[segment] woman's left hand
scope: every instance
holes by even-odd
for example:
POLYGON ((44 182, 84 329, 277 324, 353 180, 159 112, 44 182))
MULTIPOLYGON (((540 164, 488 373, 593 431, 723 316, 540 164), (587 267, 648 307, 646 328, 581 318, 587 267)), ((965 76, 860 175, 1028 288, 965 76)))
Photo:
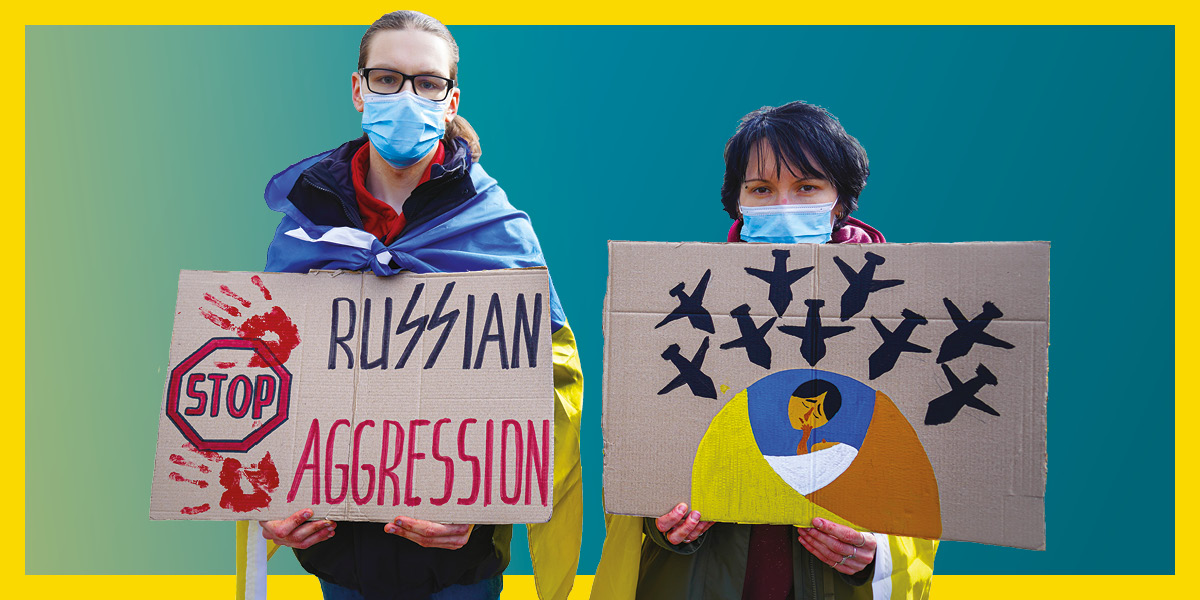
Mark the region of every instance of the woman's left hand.
POLYGON ((874 560, 877 543, 872 533, 856 531, 855 529, 816 517, 811 528, 797 528, 799 541, 807 549, 821 560, 838 571, 847 575, 853 575, 864 569, 874 560))
POLYGON ((444 524, 401 516, 385 526, 385 532, 406 538, 424 547, 454 550, 458 549, 465 545, 469 539, 473 526, 469 524, 444 524))

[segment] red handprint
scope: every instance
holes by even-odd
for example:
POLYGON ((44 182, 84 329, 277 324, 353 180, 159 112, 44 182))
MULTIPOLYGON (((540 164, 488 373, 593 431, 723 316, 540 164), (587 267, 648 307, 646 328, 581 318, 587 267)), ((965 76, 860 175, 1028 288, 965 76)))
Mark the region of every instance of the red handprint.
MULTIPOLYGON (((180 466, 187 467, 197 470, 202 474, 207 474, 211 472, 210 467, 204 464, 191 462, 187 460, 182 456, 178 454, 171 454, 168 459, 173 463, 180 466)), ((177 472, 171 472, 168 477, 173 481, 192 484, 197 486, 203 489, 209 487, 209 482, 203 479, 189 479, 177 472)), ((188 507, 181 508, 181 514, 192 515, 208 511, 211 507, 207 502, 198 506, 188 507)), ((191 444, 184 444, 183 448, 198 452, 191 444)))
MULTIPOLYGON (((281 307, 274 306, 266 312, 245 318, 238 325, 232 320, 203 307, 199 309, 202 315, 212 323, 245 339, 260 339, 281 363, 286 363, 291 353, 300 343, 298 329, 281 307), (274 339, 267 339, 263 336, 269 333, 274 333, 274 339)), ((221 312, 235 319, 242 319, 242 309, 250 309, 252 302, 233 292, 227 285, 220 285, 220 292, 242 308, 222 300, 210 293, 204 294, 204 299, 221 312)), ((272 296, 257 274, 249 278, 262 294, 265 300, 271 300, 272 296)), ((249 361, 249 367, 268 367, 265 360, 256 354, 249 361)), ((216 363, 219 368, 232 368, 234 363, 216 363)))
MULTIPOLYGON (((268 451, 260 462, 244 467, 240 461, 234 458, 226 458, 215 452, 200 450, 188 442, 180 446, 201 458, 221 465, 218 481, 225 491, 222 495, 218 506, 242 513, 267 507, 270 503, 270 495, 278 486, 280 481, 278 473, 268 451), (253 490, 248 493, 241 488, 243 477, 253 490)), ((177 465, 194 469, 202 475, 210 474, 212 470, 207 464, 190 462, 179 454, 171 454, 168 460, 177 465)), ((173 481, 195 485, 201 488, 207 488, 210 484, 205 478, 189 479, 176 472, 171 472, 168 478, 173 481)), ((212 509, 208 502, 197 506, 181 508, 181 514, 190 515, 202 513, 212 509)))

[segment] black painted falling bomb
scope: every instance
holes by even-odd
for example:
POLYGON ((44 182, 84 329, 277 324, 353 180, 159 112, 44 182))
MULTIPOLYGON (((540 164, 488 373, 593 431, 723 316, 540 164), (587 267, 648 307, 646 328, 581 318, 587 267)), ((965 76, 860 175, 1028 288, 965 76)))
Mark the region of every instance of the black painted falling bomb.
MULTIPOLYGON (((828 353, 828 340, 854 330, 854 326, 829 324, 822 321, 821 310, 826 303, 819 299, 804 299, 808 308, 804 325, 775 325, 794 300, 793 286, 816 267, 788 268, 790 249, 772 249, 772 269, 744 267, 745 273, 767 285, 766 301, 777 314, 760 324, 755 324, 750 303, 741 304, 729 313, 738 325, 740 336, 719 345, 720 350, 743 349, 749 362, 765 369, 771 369, 772 350, 766 336, 774 327, 784 334, 801 339, 800 354, 814 368, 828 353)), ((1015 348, 1012 344, 984 332, 989 323, 1004 315, 992 301, 986 301, 978 315, 969 321, 948 297, 943 302, 956 329, 942 340, 936 363, 941 364, 952 391, 929 402, 925 425, 938 425, 950 422, 965 405, 998 416, 994 408, 975 397, 985 385, 997 385, 998 379, 980 363, 976 377, 963 384, 944 363, 967 355, 976 344, 1006 349, 1015 348)), ((903 353, 929 354, 932 350, 910 340, 917 328, 929 322, 925 317, 905 307, 901 312, 901 321, 894 330, 887 328, 874 314, 869 318, 881 340, 879 346, 867 357, 869 379, 874 380, 892 370, 903 353)), ((865 310, 872 294, 905 284, 904 279, 875 279, 876 269, 886 263, 885 257, 869 251, 864 253, 864 264, 857 270, 839 256, 831 258, 849 285, 840 297, 840 320, 844 322, 865 310)), ((707 335, 690 360, 686 358, 679 343, 671 343, 661 356, 675 367, 678 374, 657 393, 663 395, 686 385, 693 396, 714 399, 718 397, 713 380, 702 368, 711 340, 707 335)), ((710 268, 702 275, 690 294, 686 290, 686 282, 679 282, 667 292, 679 305, 656 325, 655 330, 685 318, 692 328, 715 334, 711 314, 702 304, 713 273, 710 268)))

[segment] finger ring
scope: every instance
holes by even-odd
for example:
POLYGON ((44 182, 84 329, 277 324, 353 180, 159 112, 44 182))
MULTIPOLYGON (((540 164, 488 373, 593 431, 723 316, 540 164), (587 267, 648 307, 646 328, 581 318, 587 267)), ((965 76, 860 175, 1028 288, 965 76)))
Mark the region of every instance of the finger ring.
POLYGON ((848 559, 852 558, 852 555, 844 555, 833 567, 842 566, 848 559))
POLYGON ((852 547, 852 557, 856 556, 857 551, 857 547, 852 547))
POLYGON ((867 540, 867 538, 865 534, 862 535, 862 540, 859 544, 855 545, 853 546, 857 548, 862 548, 865 544, 867 540))

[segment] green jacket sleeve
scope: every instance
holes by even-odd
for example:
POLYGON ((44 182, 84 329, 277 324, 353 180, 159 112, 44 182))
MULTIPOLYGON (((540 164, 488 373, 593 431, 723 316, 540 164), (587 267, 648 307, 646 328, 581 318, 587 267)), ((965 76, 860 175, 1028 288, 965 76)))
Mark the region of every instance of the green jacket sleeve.
POLYGON ((643 532, 645 536, 659 546, 667 550, 680 554, 688 555, 694 553, 700 548, 707 533, 702 534, 690 543, 678 544, 673 544, 667 540, 665 534, 658 530, 656 523, 656 519, 648 517, 643 517, 643 532))

